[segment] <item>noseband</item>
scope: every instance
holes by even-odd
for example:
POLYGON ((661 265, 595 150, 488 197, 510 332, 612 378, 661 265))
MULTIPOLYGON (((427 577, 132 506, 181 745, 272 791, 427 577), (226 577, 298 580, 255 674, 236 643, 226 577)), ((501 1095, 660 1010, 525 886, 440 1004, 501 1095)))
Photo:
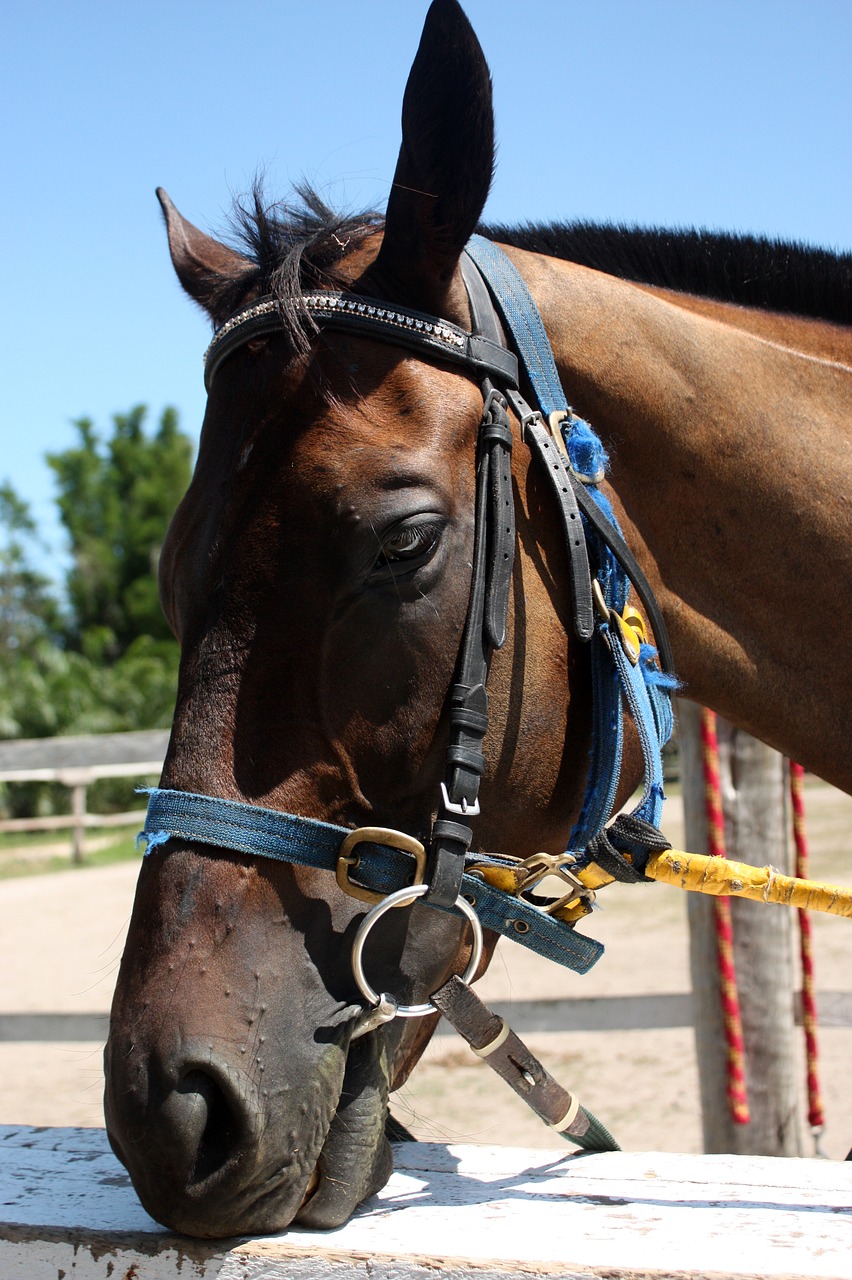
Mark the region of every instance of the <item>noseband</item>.
MULTIPOLYGON (((676 686, 665 625, 648 583, 621 535, 608 500, 598 486, 607 463, 603 448, 587 423, 570 412, 540 317, 523 279, 495 244, 474 236, 461 262, 473 320, 472 333, 440 318, 359 295, 321 291, 303 296, 302 307, 317 329, 341 330, 406 348, 429 360, 459 366, 480 380, 484 407, 478 434, 474 553, 468 612, 449 701, 450 741, 428 851, 408 834, 377 827, 350 830, 310 818, 185 792, 152 789, 144 832, 147 853, 173 838, 333 871, 344 892, 375 905, 413 885, 427 904, 449 912, 462 900, 483 927, 501 933, 578 972, 586 972, 604 951, 602 945, 574 930, 574 923, 590 910, 594 883, 644 879, 642 868, 651 850, 669 847, 658 828, 663 800, 661 750, 671 731, 670 691, 676 686), (572 627, 578 639, 591 647, 594 727, 589 774, 581 812, 562 856, 538 854, 526 859, 470 852, 485 760, 482 747, 488 723, 487 677, 491 653, 505 642, 515 539, 509 408, 520 422, 522 437, 549 480, 560 516, 571 569, 572 627), (645 788, 638 806, 609 825, 620 775, 624 703, 635 721, 645 766, 645 788), (646 642, 642 617, 626 605, 631 582, 645 607, 658 649, 646 642), (554 902, 532 893, 541 878, 560 876, 566 892, 554 902), (493 297, 518 355, 506 347, 493 297), (539 406, 532 409, 521 387, 539 406)), ((207 390, 223 361, 253 338, 282 331, 277 301, 267 296, 231 317, 216 333, 204 358, 207 390)))

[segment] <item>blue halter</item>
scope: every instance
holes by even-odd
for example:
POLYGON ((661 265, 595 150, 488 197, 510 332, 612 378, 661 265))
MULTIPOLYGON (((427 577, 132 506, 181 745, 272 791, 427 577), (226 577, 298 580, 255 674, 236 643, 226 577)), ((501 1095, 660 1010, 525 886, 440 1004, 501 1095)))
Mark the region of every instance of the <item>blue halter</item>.
MULTIPOLYGON (((524 282, 507 257, 493 243, 475 235, 466 248, 500 309, 539 407, 532 410, 519 393, 515 358, 491 334, 481 332, 482 298, 470 293, 477 331, 471 335, 448 322, 352 295, 318 294, 306 298, 307 309, 318 324, 348 328, 462 364, 485 376, 486 433, 505 444, 506 428, 487 416, 494 404, 493 378, 519 417, 524 434, 540 450, 548 447, 541 424, 544 418, 568 457, 552 461, 564 476, 563 490, 581 516, 585 548, 579 559, 593 563, 595 613, 584 637, 590 639, 594 722, 587 786, 578 820, 569 836, 565 860, 578 870, 593 860, 620 879, 640 879, 649 850, 668 846, 658 829, 663 803, 662 748, 673 729, 670 696, 677 683, 671 672, 664 623, 645 592, 639 592, 653 614, 654 630, 667 671, 660 671, 651 645, 631 646, 621 620, 630 584, 624 564, 635 565, 631 579, 644 578, 623 543, 611 505, 598 486, 608 464, 604 449, 589 425, 570 411, 540 316, 524 282), (621 771, 623 709, 626 704, 636 726, 644 763, 644 789, 637 807, 604 830, 611 816, 621 771)), ((409 836, 377 827, 351 831, 313 819, 191 793, 152 788, 144 831, 146 855, 172 838, 334 872, 344 890, 370 902, 423 879, 424 848, 409 836)), ((586 972, 603 953, 603 946, 516 895, 496 888, 481 877, 486 868, 518 868, 517 859, 466 852, 473 833, 462 823, 479 811, 475 793, 485 759, 468 745, 455 743, 450 758, 474 786, 458 798, 444 786, 441 819, 433 828, 462 849, 452 892, 433 895, 431 904, 448 910, 458 891, 472 904, 483 926, 519 942, 577 972, 586 972)), ((206 358, 207 386, 222 360, 253 336, 281 328, 274 303, 264 299, 228 321, 213 339, 206 358)), ((487 719, 468 707, 459 723, 483 737, 487 719)))

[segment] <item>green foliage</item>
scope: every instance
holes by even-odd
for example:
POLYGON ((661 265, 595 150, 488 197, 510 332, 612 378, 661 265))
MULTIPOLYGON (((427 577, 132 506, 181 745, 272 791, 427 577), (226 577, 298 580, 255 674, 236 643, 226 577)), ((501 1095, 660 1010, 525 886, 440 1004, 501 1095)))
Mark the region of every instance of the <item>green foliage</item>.
MULTIPOLYGON (((59 513, 70 540, 71 564, 66 576, 62 603, 56 586, 34 567, 42 547, 29 508, 9 484, 0 484, 0 738, 35 737, 167 727, 172 716, 180 651, 160 610, 157 586, 158 561, 168 523, 190 480, 192 442, 180 432, 176 411, 166 408, 153 435, 144 431, 145 407, 139 407, 114 417, 111 437, 101 440, 89 419, 76 421, 77 444, 47 459, 57 478, 59 513)), ((63 789, 48 784, 19 784, 6 788, 4 808, 16 816, 47 812, 68 802, 63 789)), ((109 782, 96 787, 106 808, 113 807, 109 782)))
POLYGON ((55 636, 60 626, 59 609, 52 595, 50 581, 33 567, 31 558, 40 547, 36 527, 27 505, 16 493, 9 483, 0 484, 0 651, 6 654, 24 653, 42 637, 55 636))
POLYGON ((70 647, 85 653, 94 643, 104 656, 113 660, 126 653, 140 635, 167 643, 171 637, 158 602, 157 569, 161 546, 171 517, 190 479, 191 443, 179 430, 175 409, 166 409, 153 436, 144 432, 145 409, 143 405, 114 416, 112 436, 103 443, 88 418, 77 420, 78 446, 47 457, 57 478, 59 513, 70 539, 73 562, 66 584, 70 609, 70 623, 66 638, 70 647))

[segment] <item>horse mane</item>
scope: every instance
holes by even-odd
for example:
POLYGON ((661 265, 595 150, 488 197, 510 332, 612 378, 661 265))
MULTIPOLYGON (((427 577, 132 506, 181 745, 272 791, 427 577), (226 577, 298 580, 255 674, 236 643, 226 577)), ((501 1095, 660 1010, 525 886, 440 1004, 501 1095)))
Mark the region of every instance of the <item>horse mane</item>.
POLYGON ((845 325, 852 323, 852 254, 750 235, 694 229, 647 228, 611 223, 579 222, 480 226, 479 231, 488 238, 526 250, 573 262, 623 279, 770 311, 791 313, 845 325))
MULTIPOLYGON (((610 223, 569 222, 509 226, 494 224, 478 227, 479 232, 492 240, 593 268, 620 278, 765 310, 791 313, 841 324, 852 324, 852 254, 743 234, 687 229, 646 228, 610 223)), ((304 352, 316 327, 302 306, 303 291, 336 284, 334 268, 347 249, 382 227, 383 219, 378 213, 340 214, 331 209, 309 184, 295 187, 296 201, 268 205, 258 180, 247 202, 237 204, 231 221, 240 249, 251 265, 235 280, 222 282, 223 298, 227 310, 236 310, 250 291, 274 295, 296 351, 304 352)))
POLYGON ((224 310, 234 312, 249 294, 271 295, 277 300, 278 309, 296 353, 304 354, 317 327, 303 306, 303 292, 338 284, 333 269, 347 250, 384 225, 381 215, 370 212, 353 215, 336 213, 310 185, 304 184, 295 187, 296 200, 271 204, 266 201, 261 181, 257 179, 247 201, 236 203, 231 218, 232 239, 251 265, 235 281, 223 283, 233 296, 223 296, 224 310))

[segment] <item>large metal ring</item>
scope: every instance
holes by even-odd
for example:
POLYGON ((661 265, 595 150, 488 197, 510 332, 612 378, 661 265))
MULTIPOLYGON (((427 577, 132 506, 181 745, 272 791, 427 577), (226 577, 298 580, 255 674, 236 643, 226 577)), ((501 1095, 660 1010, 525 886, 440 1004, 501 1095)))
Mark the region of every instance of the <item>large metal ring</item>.
MULTIPOLYGON (((369 931, 380 917, 394 907, 421 897, 427 893, 430 886, 425 883, 401 889, 387 896, 366 914, 357 932, 352 948, 352 964, 354 977, 361 993, 371 1006, 378 1006, 382 998, 370 985, 364 972, 362 960, 363 948, 369 931)), ((470 922, 473 934, 473 944, 471 958, 461 980, 467 984, 471 981, 478 967, 482 955, 483 941, 482 927, 473 908, 463 897, 459 897, 454 904, 470 922)), ((396 1016, 414 1018, 437 1012, 431 1001, 420 1005, 398 1006, 396 1016)))

